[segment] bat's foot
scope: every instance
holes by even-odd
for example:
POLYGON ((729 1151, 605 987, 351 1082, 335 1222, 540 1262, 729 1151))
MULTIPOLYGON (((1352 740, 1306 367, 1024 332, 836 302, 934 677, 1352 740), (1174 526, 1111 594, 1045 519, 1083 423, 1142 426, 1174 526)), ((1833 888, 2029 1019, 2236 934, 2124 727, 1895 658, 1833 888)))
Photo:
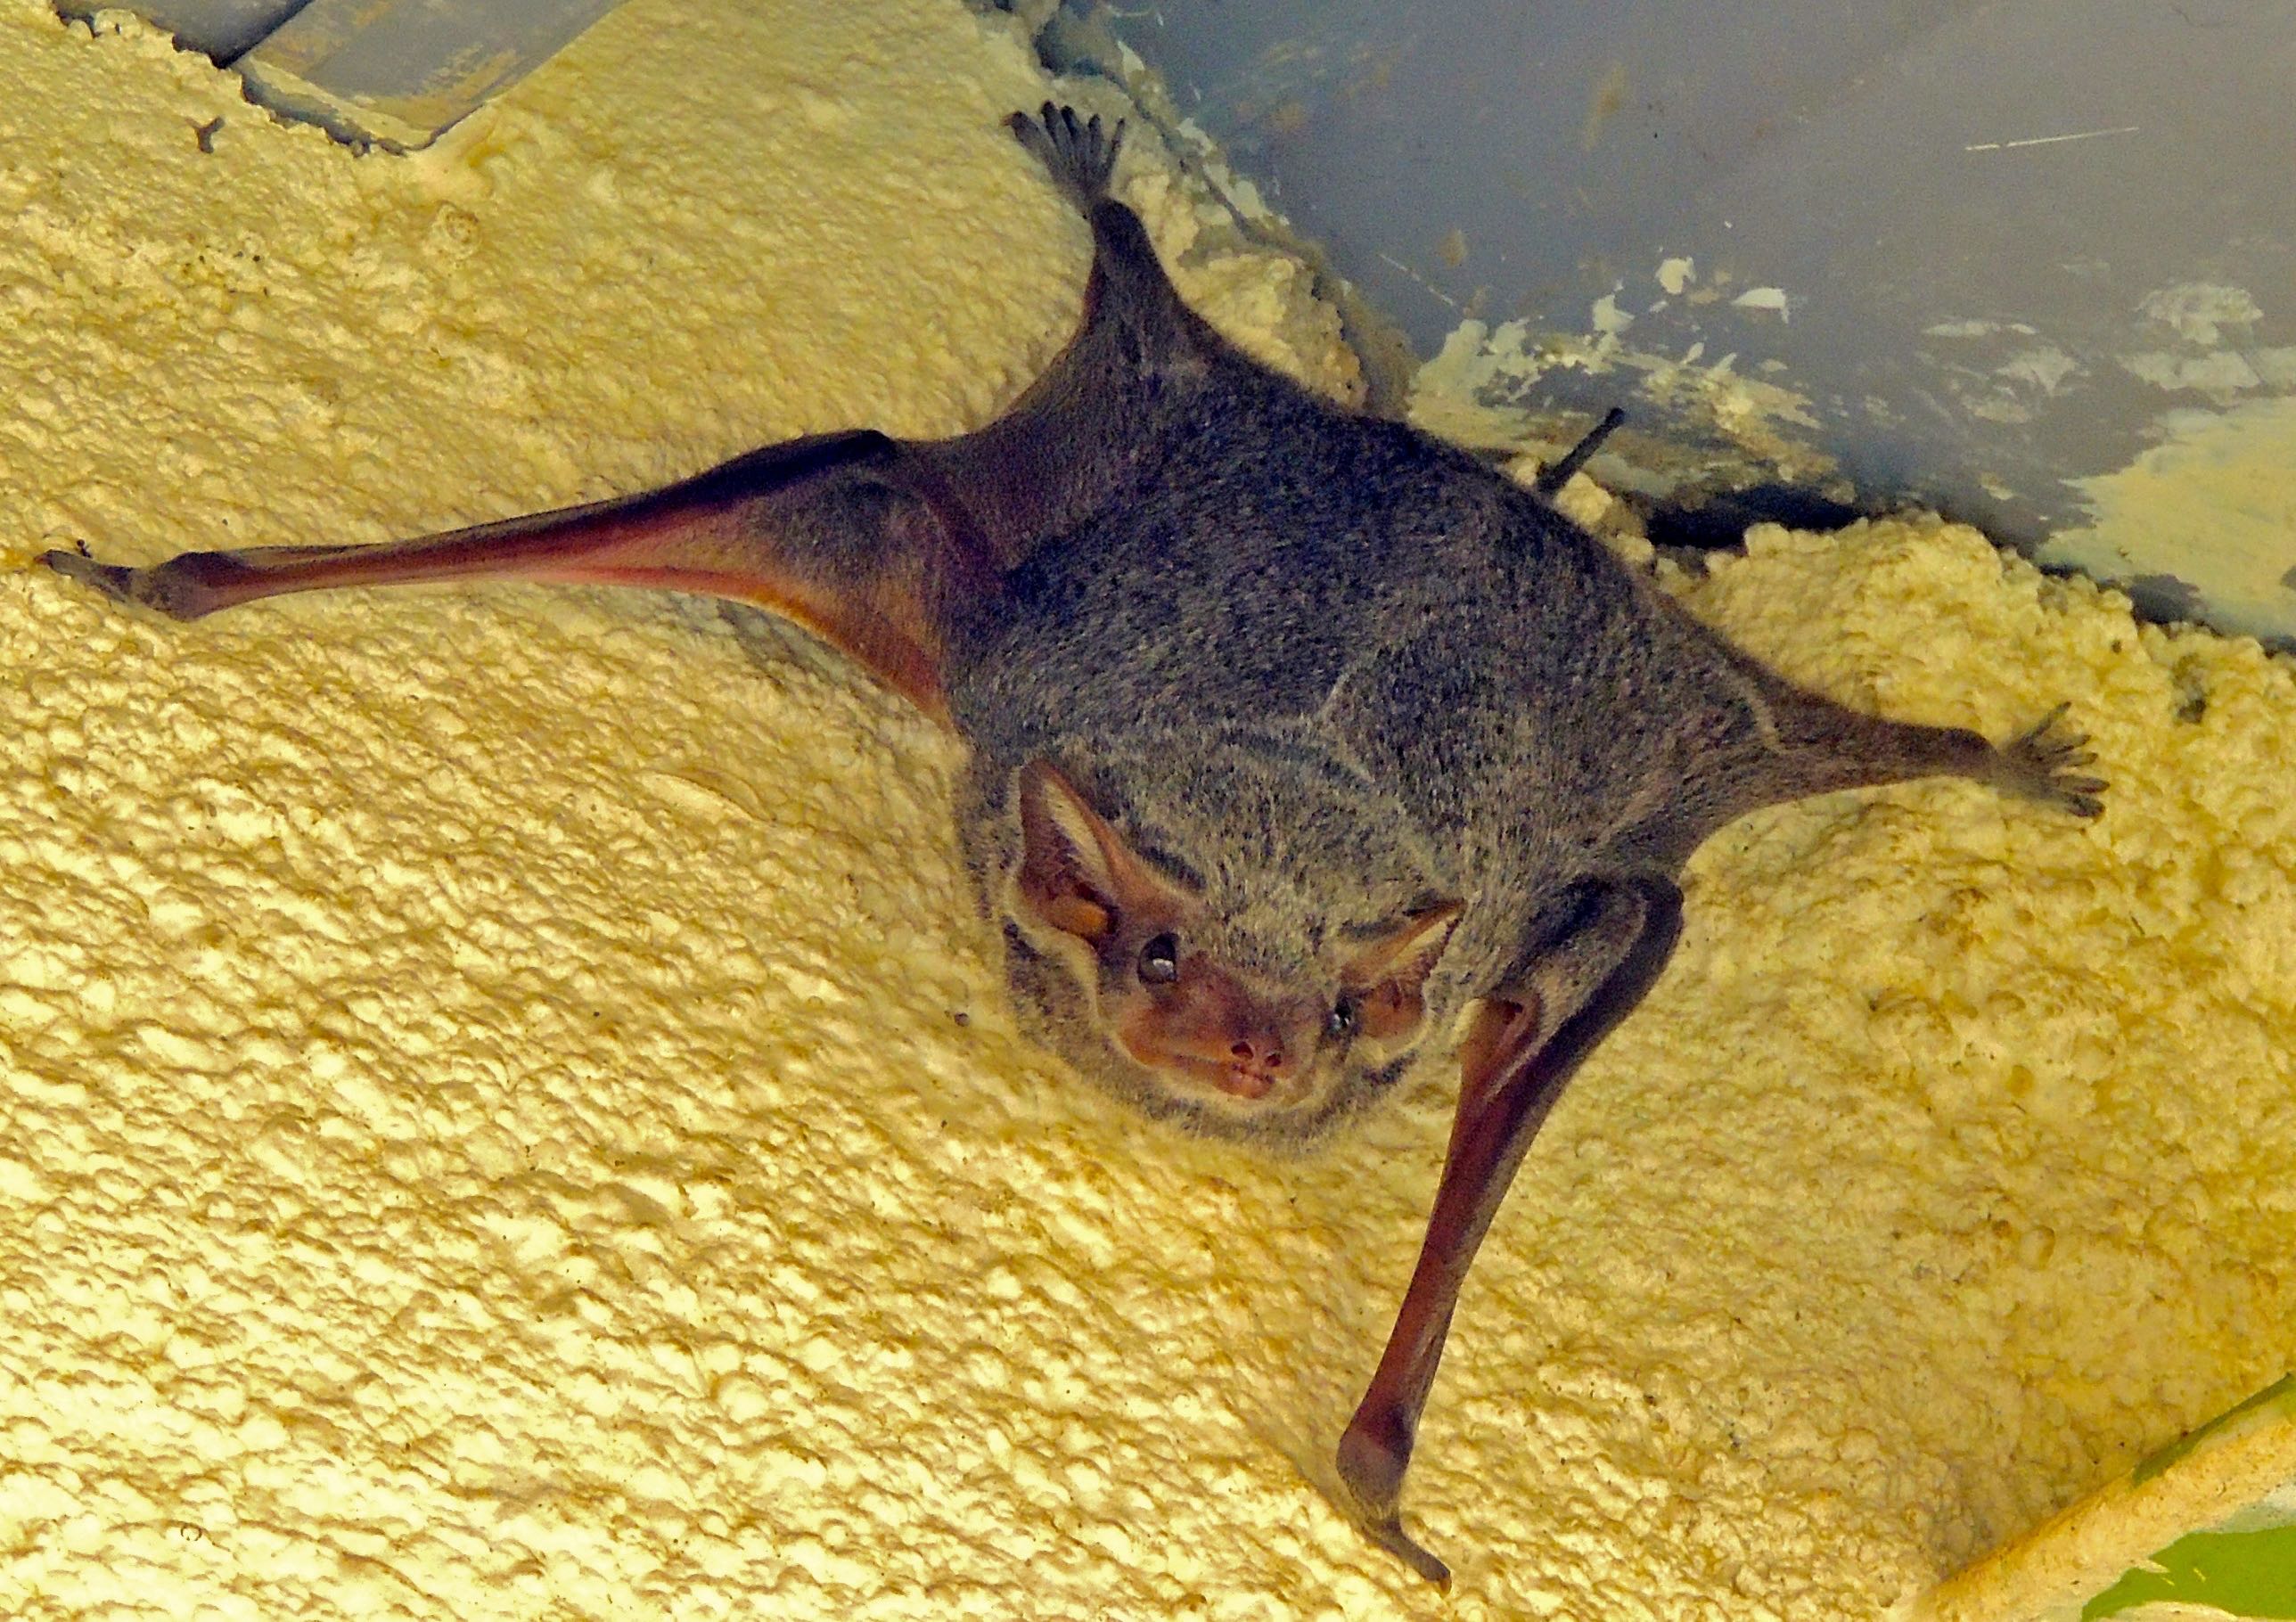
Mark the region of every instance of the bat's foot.
POLYGON ((1999 750, 1997 782, 2005 789, 2087 818, 2098 817, 2103 807, 2099 797, 2108 785, 2104 780, 2083 774, 2081 769, 2095 763, 2086 733, 2066 730, 2060 725, 2070 706, 2062 703, 2025 733, 1999 750))
POLYGON ((193 619, 218 606, 210 582, 202 578, 201 561, 222 554, 193 553, 152 568, 141 569, 102 563, 82 552, 53 549, 40 554, 37 561, 117 601, 144 605, 178 619, 193 619))
POLYGON ((1046 102, 1036 116, 1015 111, 1006 121, 1019 141, 1045 165, 1048 173, 1087 216, 1095 204, 1110 196, 1110 183, 1125 127, 1121 121, 1104 131, 1102 119, 1095 114, 1087 121, 1080 121, 1073 109, 1046 102))
POLYGON ((1359 1414, 1342 1437, 1338 1452, 1338 1470, 1347 1502, 1342 1505, 1373 1542, 1409 1566, 1420 1577, 1447 1591, 1452 1575, 1447 1564, 1405 1532, 1400 1522, 1399 1492, 1409 1458, 1411 1439, 1407 1431, 1398 1433, 1359 1414))

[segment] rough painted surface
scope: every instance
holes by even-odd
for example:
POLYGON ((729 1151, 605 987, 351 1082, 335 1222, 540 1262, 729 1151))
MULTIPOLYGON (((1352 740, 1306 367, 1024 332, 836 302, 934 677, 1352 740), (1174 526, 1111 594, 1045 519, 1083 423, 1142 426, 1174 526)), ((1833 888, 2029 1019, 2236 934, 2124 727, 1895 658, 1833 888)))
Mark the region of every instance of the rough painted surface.
MULTIPOLYGON (((25 561, 70 536, 140 561, 194 544, 381 537, 644 487, 764 439, 861 422, 920 433, 975 422, 1015 392, 1074 320, 1085 235, 996 124, 1046 87, 1017 38, 943 0, 828 7, 632 4, 420 159, 362 159, 243 106, 229 81, 135 29, 91 38, 30 0, 0 0, 0 1614, 16 1617, 1869 1617, 2264 1382, 2287 1360, 2296 1250, 2296 681, 2251 644, 2136 630, 2116 599, 2042 581, 1966 531, 1896 523, 1825 538, 1771 533, 1688 594, 1762 651, 1844 697, 2003 732, 2070 696, 2118 788, 2090 828, 1950 784, 1836 799, 1745 822, 1699 860, 1682 959, 1558 1111, 1483 1259, 1431 1416, 1411 1505, 1461 1580, 1446 1602, 1365 1549, 1288 1462, 1327 1445, 1383 1328, 1433 1180, 1449 1090, 1440 1075, 1322 1161, 1282 1168, 1108 1118, 1011 1036, 943 825, 949 748, 824 659, 762 660, 711 611, 670 601, 527 588, 308 598, 178 627, 115 613, 25 561)), ((1294 266, 1218 252, 1218 226, 1152 169, 1134 191, 1215 312, 1330 388, 1350 377, 1294 266)))

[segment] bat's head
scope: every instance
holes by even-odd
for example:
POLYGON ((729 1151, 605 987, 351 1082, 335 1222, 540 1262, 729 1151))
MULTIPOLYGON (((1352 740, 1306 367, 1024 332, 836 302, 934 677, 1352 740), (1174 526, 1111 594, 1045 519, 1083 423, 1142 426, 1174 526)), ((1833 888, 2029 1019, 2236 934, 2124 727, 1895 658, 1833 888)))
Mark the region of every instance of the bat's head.
POLYGON ((1381 886, 1346 870, 1348 842, 1283 838, 1289 792, 1220 795, 1223 807, 1162 820, 1151 840, 1128 839, 1056 769, 1039 759, 1017 776, 1018 852, 1005 884, 1004 913, 1019 937, 1014 987, 1064 1057, 1150 1110, 1219 1135, 1298 1142, 1310 1138, 1398 1077, 1429 1027, 1429 984, 1464 909, 1432 892, 1381 886))

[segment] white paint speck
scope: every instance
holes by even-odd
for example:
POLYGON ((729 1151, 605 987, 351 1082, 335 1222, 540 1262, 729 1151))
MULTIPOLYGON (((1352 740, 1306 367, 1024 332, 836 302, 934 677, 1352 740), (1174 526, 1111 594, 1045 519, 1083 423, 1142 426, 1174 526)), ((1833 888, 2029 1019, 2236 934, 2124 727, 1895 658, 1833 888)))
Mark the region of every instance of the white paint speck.
POLYGON ((2130 126, 2095 129, 2054 135, 2021 138, 2005 141, 1972 143, 1964 146, 1964 152, 1972 153, 2005 151, 2059 144, 2110 136, 2139 133, 2140 127, 2130 126))
POLYGON ((1749 309, 1772 311, 1779 315, 1783 322, 1790 320, 1789 299, 1785 291, 1777 286, 1762 286, 1749 289, 1732 300, 1734 306, 1749 309))
POLYGON ((1938 323, 1923 329, 1923 335, 1936 338, 1969 339, 1987 337, 2004 332, 2030 336, 2035 334, 2037 329, 2024 323, 1998 321, 1980 318, 1965 318, 1938 323))

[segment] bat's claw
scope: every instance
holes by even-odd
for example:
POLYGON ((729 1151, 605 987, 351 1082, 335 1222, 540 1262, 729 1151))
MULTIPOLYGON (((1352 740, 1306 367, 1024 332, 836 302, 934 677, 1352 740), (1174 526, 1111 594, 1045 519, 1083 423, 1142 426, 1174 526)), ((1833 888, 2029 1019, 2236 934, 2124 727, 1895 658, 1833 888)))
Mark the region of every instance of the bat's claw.
POLYGON ((133 601, 134 578, 136 571, 127 567, 101 563, 82 551, 52 549, 40 554, 37 561, 57 572, 95 589, 116 601, 133 601))
POLYGON ((236 568, 230 554, 212 553, 189 553, 152 567, 140 569, 100 562, 82 551, 52 549, 39 555, 37 561, 117 601, 142 605, 178 619, 194 619, 221 605, 214 589, 216 580, 236 568))
POLYGON ((1382 1522, 1361 1521, 1362 1529, 1374 1543, 1408 1565, 1418 1576, 1441 1590, 1448 1592, 1452 1573, 1446 1563, 1403 1530, 1398 1515, 1391 1514, 1382 1522))
POLYGON ((1343 1490, 1341 1505, 1372 1541, 1408 1565, 1420 1577, 1447 1591, 1452 1573, 1447 1564, 1403 1530, 1399 1511, 1399 1495, 1413 1442, 1407 1429, 1398 1430, 1391 1418, 1387 1425, 1358 1414, 1341 1440, 1337 1462, 1343 1490))
POLYGON ((1073 109, 1046 102, 1036 116, 1016 111, 1005 121, 1019 141, 1044 164, 1052 176, 1086 214, 1110 194, 1110 183, 1126 126, 1121 120, 1105 131, 1099 114, 1081 121, 1073 109))
POLYGON ((1999 782, 2004 788, 2090 819, 2101 815, 2103 805, 2099 797, 2109 785, 2104 780, 2079 771, 2096 761, 2087 734, 2063 729, 2059 725, 2070 706, 2062 702, 2026 732, 1999 750, 1999 782))

